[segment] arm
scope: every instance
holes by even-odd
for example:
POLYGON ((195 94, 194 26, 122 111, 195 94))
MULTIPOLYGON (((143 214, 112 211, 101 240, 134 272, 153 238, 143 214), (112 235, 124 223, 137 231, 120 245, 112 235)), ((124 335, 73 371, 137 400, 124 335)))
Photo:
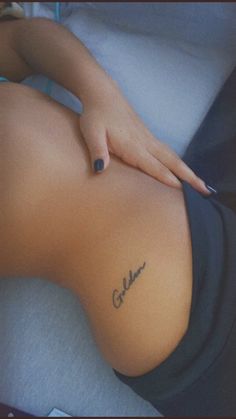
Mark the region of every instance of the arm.
POLYGON ((114 83, 108 75, 96 61, 87 48, 74 35, 61 25, 49 20, 40 18, 18 21, 13 32, 12 43, 14 49, 31 70, 34 73, 41 73, 52 79, 70 91, 82 101, 82 103, 86 102, 87 97, 91 97, 94 91, 98 94, 98 89, 103 93, 108 89, 109 83, 114 83))
POLYGON ((46 19, 37 19, 39 18, 12 22, 5 22, 0 25, 0 37, 4 35, 5 53, 0 53, 0 71, 2 75, 18 82, 30 74, 41 73, 54 80, 79 97, 83 105, 83 112, 80 123, 80 128, 89 150, 93 167, 97 171, 101 171, 109 165, 109 151, 127 163, 138 168, 167 185, 174 187, 181 188, 180 179, 187 181, 201 193, 210 194, 204 182, 167 146, 153 136, 123 96, 116 84, 100 66, 87 49, 75 36, 62 26, 46 19))

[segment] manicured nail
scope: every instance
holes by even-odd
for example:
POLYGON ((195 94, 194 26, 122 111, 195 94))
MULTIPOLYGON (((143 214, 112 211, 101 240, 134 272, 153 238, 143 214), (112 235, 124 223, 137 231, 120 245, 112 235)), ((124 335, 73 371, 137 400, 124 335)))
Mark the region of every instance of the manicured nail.
POLYGON ((217 190, 209 185, 205 184, 207 189, 212 193, 216 194, 219 192, 217 190))
POLYGON ((104 167, 104 163, 103 159, 98 159, 94 161, 94 170, 95 172, 99 172, 103 171, 104 167))

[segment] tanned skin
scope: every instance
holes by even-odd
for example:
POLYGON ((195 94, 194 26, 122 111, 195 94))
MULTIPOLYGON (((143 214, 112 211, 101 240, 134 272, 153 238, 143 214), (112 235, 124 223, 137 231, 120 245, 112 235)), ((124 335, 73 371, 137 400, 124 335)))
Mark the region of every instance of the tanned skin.
POLYGON ((94 175, 91 169, 88 152, 80 133, 80 118, 75 113, 35 90, 15 83, 2 83, 0 87, 0 199, 1 203, 0 222, 0 273, 3 278, 39 276, 71 290, 78 295, 89 318, 93 333, 104 356, 113 368, 127 375, 136 376, 149 371, 157 366, 170 355, 185 334, 189 323, 192 293, 192 254, 189 224, 182 189, 176 189, 159 182, 150 176, 112 156, 109 169, 101 175, 94 175))

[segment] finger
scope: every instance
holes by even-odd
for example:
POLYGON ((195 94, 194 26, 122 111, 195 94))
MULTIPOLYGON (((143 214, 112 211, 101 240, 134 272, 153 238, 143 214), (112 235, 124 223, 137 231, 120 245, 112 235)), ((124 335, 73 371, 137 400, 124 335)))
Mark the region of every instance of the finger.
POLYGON ((177 163, 176 168, 174 173, 181 179, 187 182, 197 191, 206 195, 210 195, 211 193, 207 188, 206 184, 205 183, 201 178, 196 175, 190 167, 181 160, 177 163))
POLYGON ((172 172, 159 161, 151 154, 142 150, 138 154, 136 150, 135 155, 131 154, 126 154, 124 159, 128 163, 134 166, 163 183, 169 186, 181 189, 182 186, 181 183, 172 172))
POLYGON ((202 193, 209 195, 210 193, 206 186, 204 181, 196 175, 190 167, 172 150, 166 145, 158 142, 154 148, 152 148, 152 155, 156 158, 170 170, 174 175, 180 179, 189 183, 193 188, 202 193))
POLYGON ((99 130, 98 128, 94 129, 91 128, 84 133, 83 136, 89 150, 92 168, 95 173, 100 173, 104 171, 108 167, 110 160, 106 137, 106 132, 102 129, 99 130))

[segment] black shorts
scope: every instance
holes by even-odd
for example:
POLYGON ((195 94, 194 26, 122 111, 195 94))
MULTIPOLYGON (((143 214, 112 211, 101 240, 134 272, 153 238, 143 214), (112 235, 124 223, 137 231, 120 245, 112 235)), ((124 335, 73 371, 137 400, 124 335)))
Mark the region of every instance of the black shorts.
POLYGON ((183 159, 199 176, 219 192, 206 198, 183 181, 183 189, 191 233, 193 258, 193 288, 190 320, 188 329, 181 341, 168 358, 152 371, 137 377, 129 377, 114 371, 117 376, 143 398, 148 401, 162 414, 168 416, 236 416, 236 68, 227 80, 189 146, 183 159))

